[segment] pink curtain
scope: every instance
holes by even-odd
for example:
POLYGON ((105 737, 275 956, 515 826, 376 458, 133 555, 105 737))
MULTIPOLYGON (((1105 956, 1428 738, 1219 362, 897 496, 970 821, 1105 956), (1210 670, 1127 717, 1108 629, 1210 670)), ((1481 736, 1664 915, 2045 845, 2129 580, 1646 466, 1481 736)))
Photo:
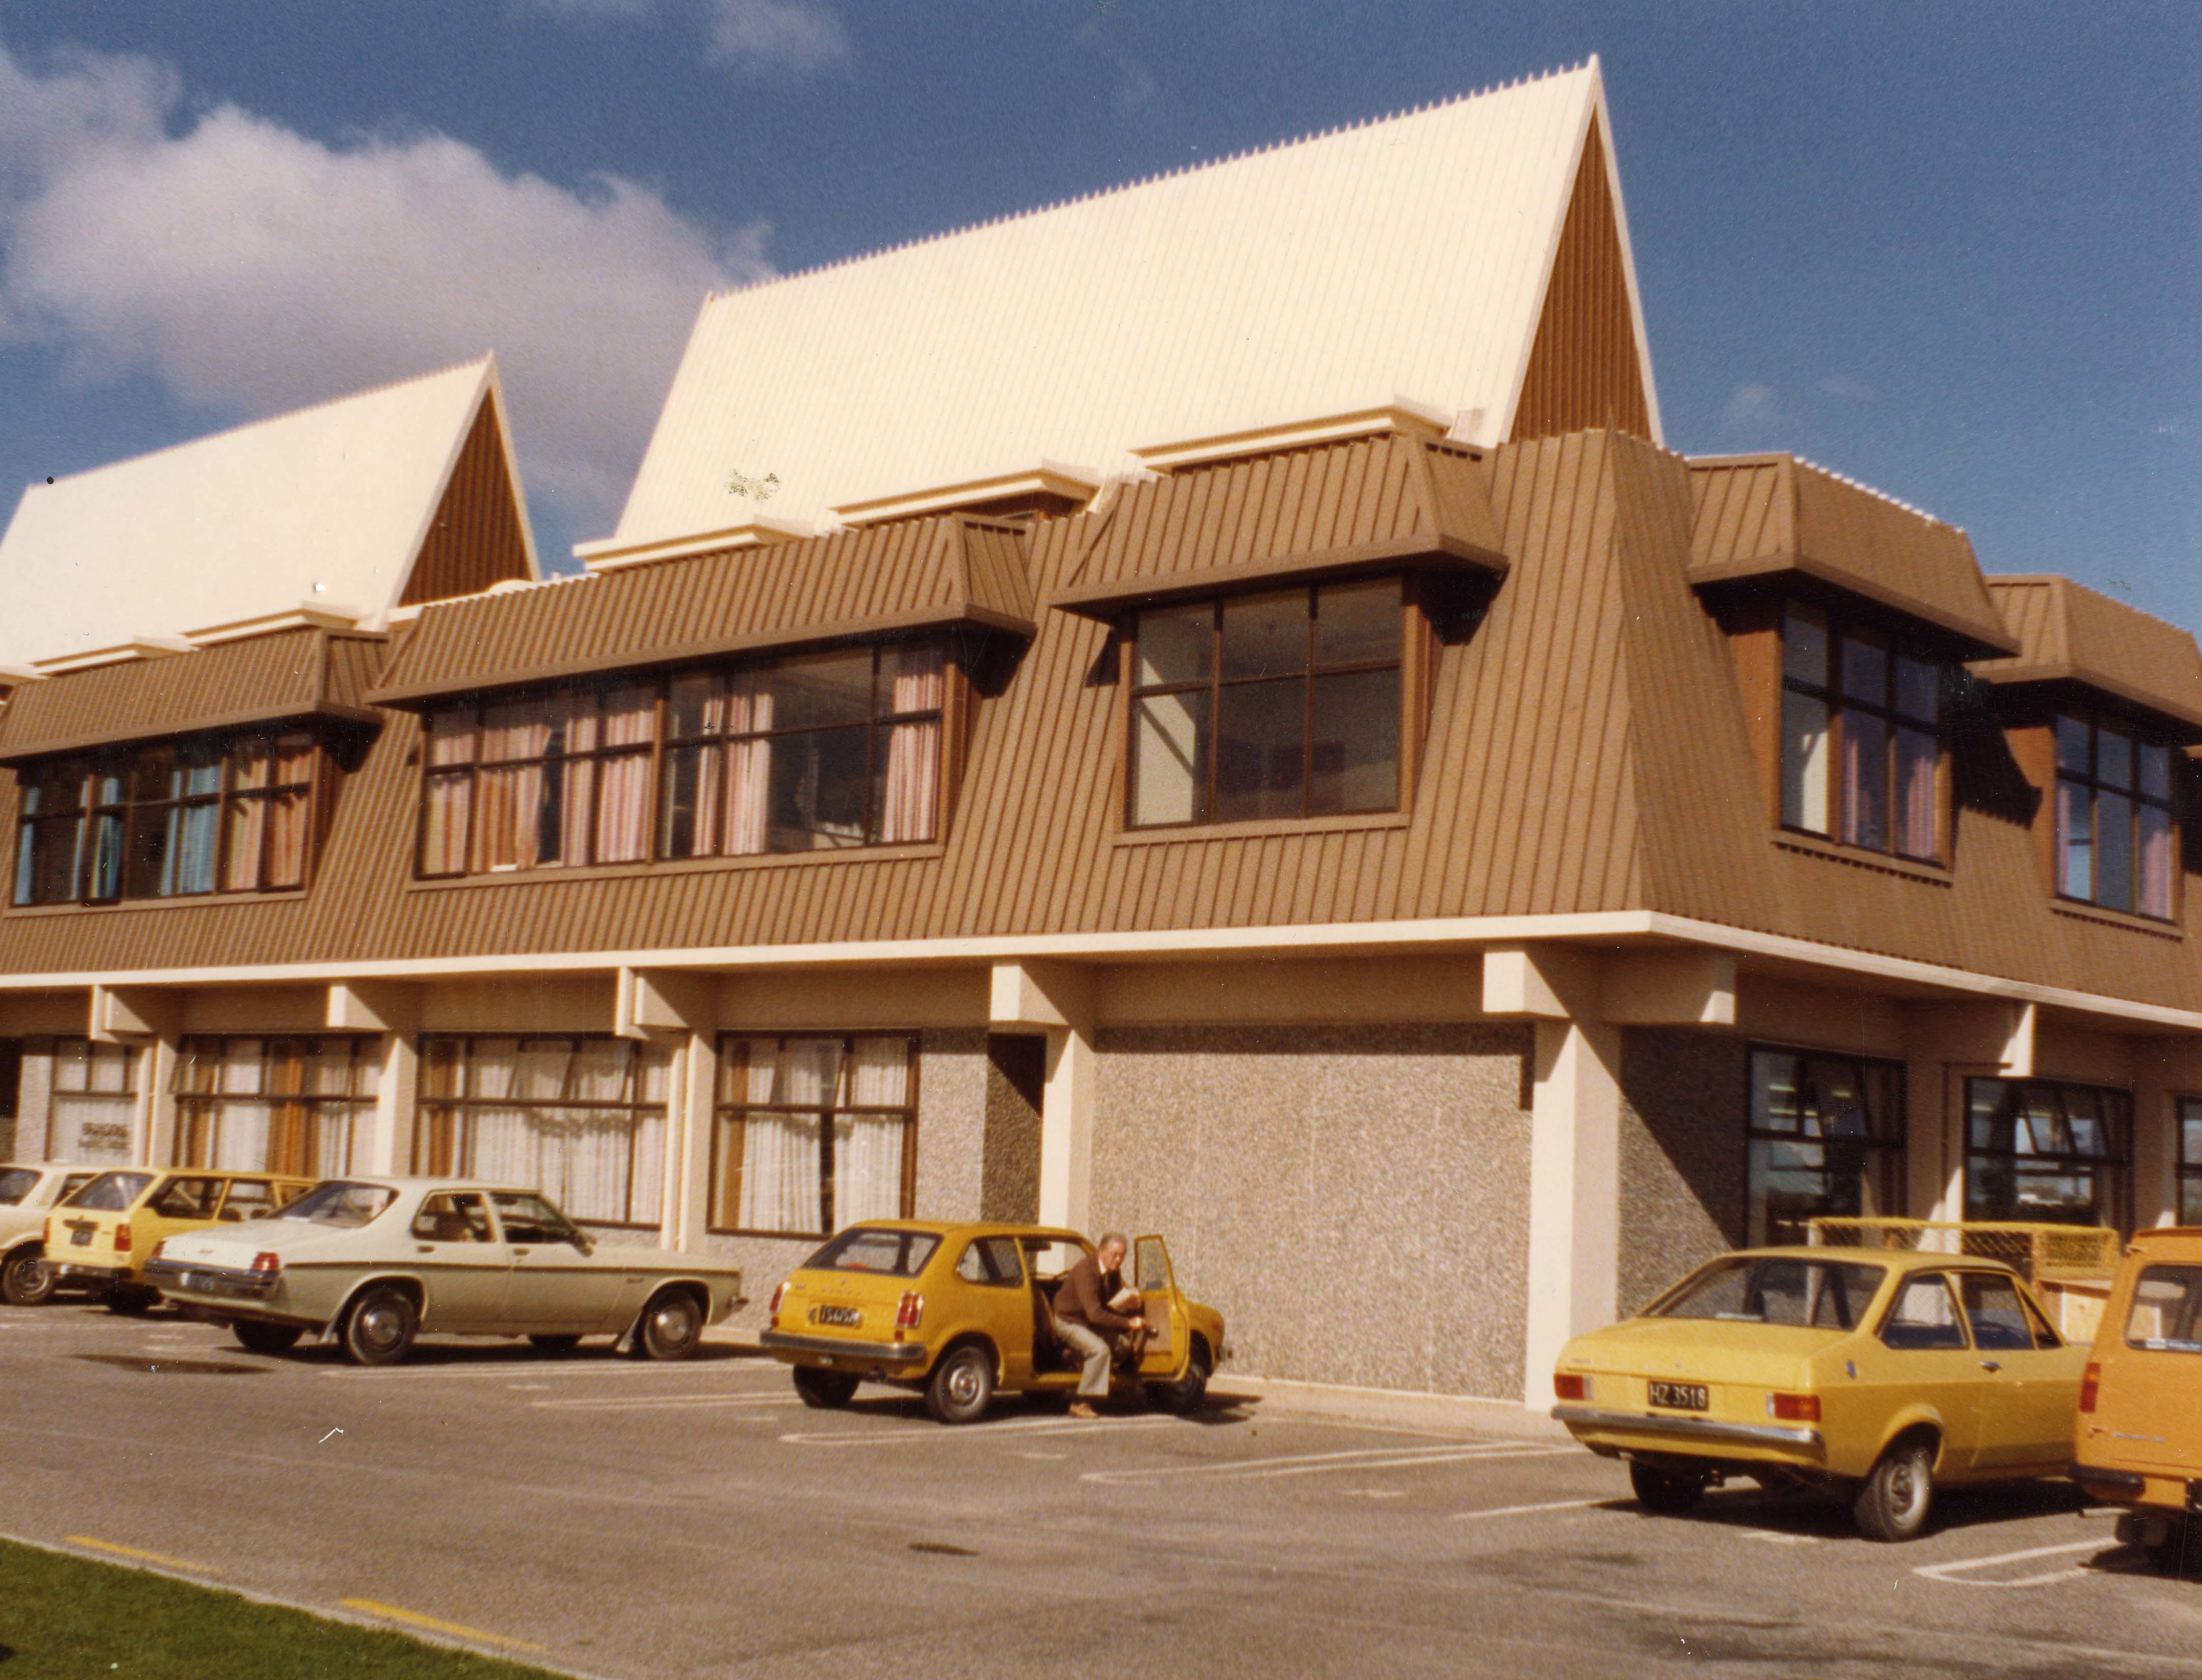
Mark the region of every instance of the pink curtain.
POLYGON ((474 864, 476 871, 500 871, 533 868, 537 864, 544 776, 543 759, 549 740, 549 703, 538 699, 486 708, 483 722, 474 864))
POLYGON ((427 875, 453 875, 465 871, 473 780, 468 772, 452 769, 473 762, 475 734, 471 710, 460 710, 432 714, 428 720, 427 750, 431 773, 426 787, 427 808, 423 827, 421 868, 427 875))
POLYGON ((768 834, 768 797, 772 743, 762 734, 774 727, 774 698, 768 681, 755 673, 736 676, 727 699, 725 728, 732 738, 727 748, 726 796, 721 845, 723 855, 755 855, 766 851, 768 834))
POLYGON ((1923 732, 1899 728, 1896 736, 1896 769, 1895 850, 1906 856, 1930 860, 1938 855, 1936 784, 1940 753, 1935 738, 1923 732))
POLYGON ((585 864, 591 861, 589 840, 593 824, 592 807, 597 768, 592 754, 598 740, 598 697, 592 691, 556 696, 555 718, 564 724, 564 750, 568 756, 556 773, 561 778, 558 862, 568 864, 585 864))
POLYGON ((2139 809, 2139 875, 2137 907, 2142 914, 2165 918, 2172 916, 2172 827, 2168 812, 2146 805, 2139 809))
MULTIPOLYGON (((927 840, 934 837, 941 746, 940 720, 935 717, 892 724, 887 731, 886 758, 879 838, 883 843, 927 840)), ((892 671, 891 704, 895 716, 940 711, 945 694, 945 658, 939 645, 899 645, 886 651, 882 657, 892 671)))
POLYGON ((653 687, 639 687, 609 690, 603 698, 602 741, 607 754, 601 761, 594 862, 605 863, 643 860, 650 856, 651 821, 650 796, 653 757, 647 748, 656 737, 656 693, 653 687))

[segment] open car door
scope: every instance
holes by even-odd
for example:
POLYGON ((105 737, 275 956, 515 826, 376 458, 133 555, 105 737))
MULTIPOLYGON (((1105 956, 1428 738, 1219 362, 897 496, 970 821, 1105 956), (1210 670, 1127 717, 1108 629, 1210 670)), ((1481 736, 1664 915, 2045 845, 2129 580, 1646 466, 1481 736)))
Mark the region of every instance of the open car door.
POLYGON ((1148 1327, 1148 1337, 1139 1364, 1139 1376, 1150 1380, 1175 1379, 1184 1369, 1190 1344, 1190 1326, 1183 1300, 1176 1288, 1166 1245, 1159 1235, 1139 1236, 1133 1246, 1133 1282, 1142 1299, 1141 1310, 1148 1327))

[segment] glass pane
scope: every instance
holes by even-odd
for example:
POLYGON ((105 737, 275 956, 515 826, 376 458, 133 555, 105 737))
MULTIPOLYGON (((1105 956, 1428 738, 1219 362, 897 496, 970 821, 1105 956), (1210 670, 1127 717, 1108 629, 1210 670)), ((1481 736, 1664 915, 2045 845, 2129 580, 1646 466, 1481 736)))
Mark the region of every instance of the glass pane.
POLYGON ((133 811, 129 825, 127 866, 127 893, 133 898, 158 896, 167 891, 170 875, 166 864, 174 807, 157 806, 133 811))
POLYGON ((1848 844, 1879 850, 1887 850, 1889 837, 1889 760, 1887 724, 1880 717, 1853 710, 1846 710, 1842 715, 1843 818, 1841 839, 1848 844))
POLYGON ((945 702, 945 650, 938 643, 904 643, 882 647, 879 658, 877 707, 880 716, 897 716, 939 710, 945 702))
POLYGON ((2107 1154, 2105 1131, 2102 1123, 2099 1093, 2081 1088, 2067 1088, 2064 1093, 2071 1150, 2083 1156, 2099 1158, 2107 1154))
POLYGON ((1846 637, 1842 642, 1842 687, 1845 698, 1879 707, 1888 704, 1888 655, 1883 647, 1868 641, 1846 637))
MULTIPOLYGON (((647 752, 627 752, 599 760, 594 771, 597 800, 593 859, 598 863, 640 861, 648 858, 652 823, 649 805, 651 761, 647 752)), ((576 864, 588 860, 575 854, 564 860, 576 864)), ((608 731, 614 720, 607 716, 608 731)))
POLYGON ((2109 907, 2129 911, 2134 905, 2133 803, 2127 795, 2102 792, 2096 798, 2097 835, 2098 846, 2096 902, 2109 907))
POLYGON ((130 769, 131 796, 137 802, 161 801, 171 796, 173 763, 170 754, 164 749, 150 749, 140 753, 130 769))
POLYGON ((92 818, 88 896, 96 899, 111 899, 120 895, 123 849, 123 824, 121 816, 103 815, 92 818))
POLYGON ((1204 690, 1145 699, 1137 703, 1133 731, 1132 823, 1136 826, 1205 820, 1204 787, 1208 754, 1210 694, 1204 690))
POLYGON ((791 852, 860 845, 865 840, 867 794, 867 728, 857 728, 815 731, 775 740, 769 769, 768 850, 791 852))
POLYGON ((1801 1125, 1799 1080, 1799 1061, 1796 1056, 1777 1052, 1756 1051, 1752 1053, 1751 1129, 1761 1131, 1798 1132, 1801 1125))
POLYGON ((2096 775, 2099 781, 2116 787, 2125 788, 2131 787, 2131 741, 2124 735, 2106 728, 2099 728, 2096 736, 2096 775))
POLYGON ((919 842, 933 839, 940 760, 941 722, 938 718, 885 725, 876 729, 873 752, 874 790, 872 802, 873 839, 882 844, 919 842))
POLYGON ((1934 664, 1899 656, 1895 662, 1897 710, 1909 719, 1932 724, 1940 719, 1940 669, 1934 664))
MULTIPOLYGON (((1307 810, 1310 815, 1394 809, 1398 802, 1399 672, 1394 668, 1314 678, 1307 810)), ((1226 689, 1227 704, 1238 689, 1226 689)))
POLYGON ((760 722, 756 727, 789 729, 864 722, 869 720, 874 676, 872 650, 859 648, 789 659, 758 674, 759 690, 770 700, 771 714, 768 726, 760 722))
POLYGON ((2172 846, 2171 823, 2169 813, 2158 807, 2143 806, 2137 811, 2138 840, 2138 875, 2135 908, 2143 914, 2167 919, 2172 916, 2172 846))
POLYGON ((2073 717, 2059 716, 2055 723, 2056 755, 2058 768, 2084 775, 2089 771, 2089 729, 2087 724, 2073 717))
POLYGON ((669 858, 708 855, 714 826, 706 787, 707 777, 715 784, 726 748, 715 744, 669 748, 664 755, 660 854, 669 858))
POLYGON ((1281 681, 1233 685, 1220 690, 1216 753, 1216 819, 1222 822, 1299 816, 1303 811, 1308 692, 1304 680, 1289 679, 1281 681))
POLYGON ((2181 1162, 2183 1166, 2202 1169, 2202 1101, 2186 1099, 2181 1102, 2181 1162))
POLYGON ((1786 613, 1783 634, 1784 675, 1787 679, 1822 688, 1828 685, 1828 632, 1824 616, 1811 609, 1791 606, 1786 613))
POLYGON ((1970 1080, 1967 1082, 1970 1142, 1975 1149, 2011 1147, 2011 1127, 2005 1105, 2006 1083, 1998 1080, 1970 1080))
POLYGON ((2140 792, 2151 798, 2166 799, 2170 798, 2170 754, 2168 749, 2160 746, 2141 745, 2137 749, 2137 783, 2140 792))
POLYGON ((1894 850, 1908 857, 1931 860, 1938 856, 1936 789, 1940 749, 1934 735, 1901 726, 1895 732, 1894 850))
POLYGON ((1281 675, 1305 670, 1309 650, 1309 598, 1306 591, 1295 591, 1237 598, 1223 603, 1222 670, 1226 678, 1281 675))
POLYGON ((161 890, 165 893, 193 894, 211 892, 215 887, 217 852, 219 805, 211 801, 176 810, 171 816, 171 835, 166 863, 167 875, 161 890))
POLYGON ((1831 758, 1827 706, 1822 701, 1790 692, 1783 695, 1782 820, 1786 826, 1825 834, 1828 826, 1828 770, 1831 758))
POLYGON ((2034 1346, 2032 1333, 2015 1288, 2008 1279, 1981 1274, 1966 1274, 1960 1278, 1960 1289, 1975 1347, 1982 1350, 2029 1350, 2034 1346))
POLYGON ((2094 881, 2093 849, 2090 803, 2087 788, 2079 784, 2060 779, 2058 784, 2058 890, 2064 895, 2082 899, 2093 898, 2094 881))
POLYGON ((435 767, 470 762, 474 756, 474 714, 470 709, 462 709, 432 713, 427 719, 428 763, 435 767))
POLYGON ((2202 1226, 2202 1175, 2193 1175, 2183 1178, 2181 1184, 2181 1207, 2179 1217, 2181 1223, 2189 1227, 2202 1226))
POLYGON ((669 685, 668 700, 668 727, 673 738, 687 738, 717 733, 724 725, 724 680, 711 673, 698 673, 675 678, 669 685))
POLYGON ((1139 615, 1136 634, 1135 682, 1141 687, 1206 681, 1212 675, 1214 608, 1206 604, 1160 609, 1139 615))
POLYGON ((1316 595, 1314 658, 1318 666, 1398 659, 1402 643, 1402 592, 1399 580, 1389 579, 1321 588, 1316 595))

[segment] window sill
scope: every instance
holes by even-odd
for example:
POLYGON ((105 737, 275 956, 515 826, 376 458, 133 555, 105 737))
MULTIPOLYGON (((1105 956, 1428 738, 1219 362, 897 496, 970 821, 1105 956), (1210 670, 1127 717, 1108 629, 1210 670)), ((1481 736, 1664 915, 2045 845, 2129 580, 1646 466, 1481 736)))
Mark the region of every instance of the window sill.
POLYGON ((1175 842, 1398 829, 1408 828, 1412 821, 1411 811, 1392 811, 1304 818, 1252 819, 1240 822, 1185 824, 1140 828, 1120 828, 1111 835, 1112 844, 1125 846, 1156 845, 1175 842))
POLYGON ((1946 866, 1844 844, 1793 831, 1781 830, 1773 836, 1773 843, 1780 849, 1946 887, 1954 886, 1954 875, 1946 866))
POLYGON ((903 845, 845 848, 736 857, 650 861, 572 868, 545 868, 409 880, 407 890, 428 892, 488 887, 500 888, 590 881, 646 879, 685 875, 826 864, 836 866, 939 858, 945 854, 945 842, 933 841, 903 845))
POLYGON ((2176 941, 2183 939, 2183 930, 2175 923, 2060 898, 2052 900, 2051 908, 2053 913, 2075 920, 2105 925, 2176 941))
POLYGON ((221 907, 243 905, 297 902, 308 897, 305 888, 295 888, 274 891, 199 894, 167 898, 141 898, 95 905, 8 905, 5 913, 11 917, 30 918, 152 911, 164 911, 221 907))

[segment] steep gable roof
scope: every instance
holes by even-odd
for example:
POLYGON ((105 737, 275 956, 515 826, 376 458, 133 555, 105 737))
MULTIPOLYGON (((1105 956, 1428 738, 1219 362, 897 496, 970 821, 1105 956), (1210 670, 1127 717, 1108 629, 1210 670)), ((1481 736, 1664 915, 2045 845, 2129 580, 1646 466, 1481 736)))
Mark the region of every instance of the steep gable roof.
POLYGON ((1591 245, 1618 247, 1632 364, 1652 436, 1658 424, 1611 160, 1596 60, 1578 69, 1175 174, 712 298, 705 304, 614 539, 582 550, 598 554, 727 531, 762 513, 814 524, 852 504, 1065 463, 1107 476, 1135 472, 1134 449, 1368 409, 1401 398, 1443 412, 1463 440, 1492 445, 1510 437, 1578 180, 1588 169, 1604 186, 1591 245))
POLYGON ((244 426, 26 490, 0 545, 0 663, 54 661, 309 605, 358 614, 372 623, 403 599, 464 592, 504 575, 535 575, 535 562, 509 445, 492 358, 483 359, 244 426))

